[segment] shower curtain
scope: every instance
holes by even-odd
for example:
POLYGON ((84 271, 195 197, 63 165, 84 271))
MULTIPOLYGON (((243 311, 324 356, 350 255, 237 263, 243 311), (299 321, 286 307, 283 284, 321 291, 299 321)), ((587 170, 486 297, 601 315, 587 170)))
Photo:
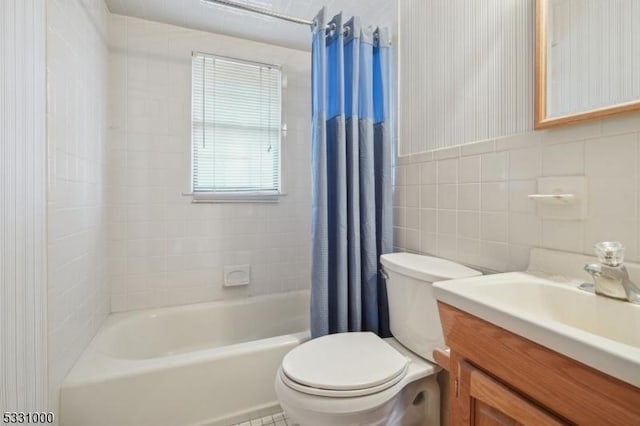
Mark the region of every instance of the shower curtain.
POLYGON ((311 337, 346 331, 371 331, 383 337, 390 337, 386 286, 380 272, 379 255, 392 251, 392 176, 392 152, 390 117, 389 37, 386 29, 371 30, 360 27, 359 18, 353 17, 343 26, 341 13, 326 23, 324 8, 316 17, 313 33, 312 60, 312 273, 311 300, 311 337))

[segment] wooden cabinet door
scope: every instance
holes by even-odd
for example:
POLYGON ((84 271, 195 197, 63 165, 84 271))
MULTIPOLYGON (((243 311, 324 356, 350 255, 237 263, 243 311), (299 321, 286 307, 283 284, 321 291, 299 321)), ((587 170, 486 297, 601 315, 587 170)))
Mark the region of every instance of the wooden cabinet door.
POLYGON ((529 401, 518 394, 465 361, 461 359, 458 363, 457 373, 456 410, 456 421, 461 425, 494 426, 513 426, 517 425, 532 426, 551 426, 570 424, 563 421, 549 412, 529 401))

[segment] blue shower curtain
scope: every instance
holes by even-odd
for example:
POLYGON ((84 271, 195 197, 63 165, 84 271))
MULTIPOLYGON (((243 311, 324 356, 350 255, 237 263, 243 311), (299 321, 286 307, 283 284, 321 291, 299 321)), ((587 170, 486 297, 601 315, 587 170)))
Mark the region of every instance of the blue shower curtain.
POLYGON ((360 27, 359 18, 352 18, 343 24, 341 13, 326 23, 324 8, 316 17, 312 45, 312 282, 311 293, 311 331, 313 337, 348 331, 372 331, 383 337, 390 336, 385 282, 380 273, 379 256, 392 250, 391 158, 392 150, 390 127, 389 38, 386 29, 369 30, 360 27), (331 30, 324 30, 328 23, 331 30))

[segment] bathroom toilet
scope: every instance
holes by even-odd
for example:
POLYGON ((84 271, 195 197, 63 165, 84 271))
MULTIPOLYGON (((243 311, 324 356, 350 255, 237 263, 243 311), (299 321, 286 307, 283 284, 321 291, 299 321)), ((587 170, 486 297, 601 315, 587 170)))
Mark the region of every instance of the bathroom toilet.
POLYGON ((291 350, 284 358, 275 380, 275 388, 280 404, 291 420, 303 426, 384 425, 440 425, 440 391, 436 376, 439 369, 435 364, 432 355, 434 348, 445 347, 436 302, 432 295, 431 282, 482 275, 477 271, 447 260, 407 253, 392 253, 380 256, 386 278, 391 332, 395 337, 383 339, 370 332, 338 333, 314 339, 291 350))

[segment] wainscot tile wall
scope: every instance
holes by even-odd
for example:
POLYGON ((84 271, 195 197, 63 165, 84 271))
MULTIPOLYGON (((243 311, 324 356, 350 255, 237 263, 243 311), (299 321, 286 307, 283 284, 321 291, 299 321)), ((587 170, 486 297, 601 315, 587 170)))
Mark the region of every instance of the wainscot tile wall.
POLYGON ((310 242, 309 95, 310 53, 118 15, 110 17, 110 106, 109 193, 111 204, 109 216, 109 257, 113 312, 295 290, 309 287, 310 242), (283 117, 288 129, 283 140, 283 167, 286 195, 276 204, 191 204, 191 197, 182 194, 189 191, 190 168, 191 54, 197 51, 283 65, 286 83, 283 93, 283 117), (223 266, 251 264, 251 283, 248 287, 223 288, 223 266))
POLYGON ((640 261, 638 199, 640 191, 639 173, 640 114, 634 114, 556 129, 531 132, 454 147, 400 157, 397 162, 394 192, 395 249, 435 255, 495 271, 521 270, 526 268, 530 247, 544 247, 593 255, 593 244, 603 240, 619 240, 627 247, 626 257, 630 260, 640 261), (536 212, 537 205, 526 196, 537 192, 537 178, 545 176, 587 176, 588 211, 586 219, 565 221, 541 219, 536 212))

